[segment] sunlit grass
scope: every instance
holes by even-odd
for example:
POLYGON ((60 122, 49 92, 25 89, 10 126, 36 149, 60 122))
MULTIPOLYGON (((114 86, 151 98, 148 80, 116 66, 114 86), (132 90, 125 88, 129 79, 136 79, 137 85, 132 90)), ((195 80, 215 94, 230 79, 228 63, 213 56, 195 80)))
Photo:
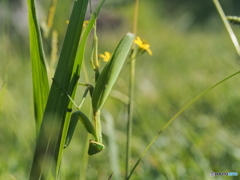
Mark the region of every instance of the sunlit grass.
MULTIPOLYGON (((149 41, 154 56, 143 55, 136 64, 135 111, 133 125, 133 158, 130 162, 134 163, 146 146, 161 128, 176 112, 197 95, 217 82, 235 72, 239 69, 239 62, 231 42, 223 28, 206 30, 194 28, 193 30, 183 31, 175 27, 177 20, 162 21, 166 17, 160 17, 147 8, 152 8, 151 4, 140 5, 140 15, 142 10, 151 12, 148 18, 140 18, 138 33, 149 41)), ((162 134, 136 170, 133 179, 174 179, 198 179, 207 179, 211 170, 216 171, 237 171, 240 167, 239 158, 240 145, 238 141, 240 124, 238 118, 239 100, 239 76, 236 76, 210 92, 189 108, 172 123, 162 134)), ((33 118, 33 109, 31 89, 31 68, 25 58, 29 52, 22 52, 13 43, 9 45, 15 49, 14 54, 2 49, 0 53, 6 61, 1 61, 0 84, 6 79, 6 84, 0 92, 0 117, 1 121, 0 130, 0 154, 5 154, 0 161, 0 179, 11 179, 11 175, 18 179, 26 179, 30 170, 35 132, 33 118)), ((78 175, 81 162, 81 151, 86 131, 79 125, 70 146, 64 153, 62 172, 63 179, 75 179, 78 175)), ((126 107, 119 101, 109 97, 105 107, 114 114, 115 130, 119 151, 121 174, 124 175, 124 164, 125 154, 122 150, 125 144, 126 107)), ((109 155, 107 147, 102 153, 89 159, 87 175, 88 179, 107 179, 112 171, 108 161, 109 155)), ((113 37, 123 33, 119 27, 119 31, 115 30, 112 34, 108 31, 100 33, 99 40, 104 45, 114 47, 118 40, 113 37)), ((127 73, 125 69, 114 88, 127 94, 127 73)), ((103 125, 103 141, 107 146, 107 139, 104 133, 104 123, 103 125)))

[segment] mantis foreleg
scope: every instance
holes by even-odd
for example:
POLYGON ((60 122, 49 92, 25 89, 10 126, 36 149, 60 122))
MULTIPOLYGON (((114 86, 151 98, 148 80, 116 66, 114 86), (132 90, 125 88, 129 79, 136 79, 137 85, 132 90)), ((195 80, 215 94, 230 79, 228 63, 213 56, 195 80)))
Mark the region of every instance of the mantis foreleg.
POLYGON ((70 121, 69 129, 68 130, 65 144, 64 148, 66 148, 69 144, 72 138, 75 128, 77 124, 77 122, 79 119, 87 131, 89 133, 93 135, 95 139, 95 141, 91 140, 89 142, 89 148, 88 153, 89 155, 93 155, 102 151, 105 147, 100 141, 99 143, 99 139, 96 134, 96 130, 94 128, 92 124, 88 118, 84 113, 80 111, 75 111, 77 112, 72 113, 70 121))

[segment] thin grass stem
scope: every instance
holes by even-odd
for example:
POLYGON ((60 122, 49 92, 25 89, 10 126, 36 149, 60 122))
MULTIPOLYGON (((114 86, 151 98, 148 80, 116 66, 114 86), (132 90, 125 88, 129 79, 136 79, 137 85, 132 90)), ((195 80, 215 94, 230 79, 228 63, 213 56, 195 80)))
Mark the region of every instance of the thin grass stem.
MULTIPOLYGON (((133 114, 134 90, 135 72, 135 59, 136 61, 135 54, 131 56, 130 67, 130 73, 129 92, 129 96, 128 113, 127 132, 126 150, 126 154, 125 175, 125 179, 127 179, 129 173, 130 167, 131 149, 132 123, 133 118, 133 114), (135 58, 132 58, 133 57, 135 58)), ((133 33, 136 34, 137 32, 138 13, 139 7, 139 0, 136 0, 135 3, 134 15, 133 26, 133 33)))
MULTIPOLYGON (((88 161, 89 157, 87 153, 89 145, 89 139, 91 135, 88 132, 87 135, 83 150, 82 161, 81 165, 80 170, 79 180, 85 180, 86 178, 87 171, 88 161)), ((82 68, 86 83, 87 82, 89 82, 89 79, 85 63, 85 61, 83 61, 83 63, 82 68)), ((89 109, 91 109, 91 105, 89 102, 89 109)), ((91 112, 89 112, 89 115, 93 113, 91 112)))
POLYGON ((129 96, 128 113, 127 131, 126 154, 126 170, 125 174, 127 179, 127 177, 129 172, 130 166, 131 148, 131 143, 132 137, 131 139, 132 133, 132 128, 133 110, 133 106, 134 92, 134 88, 135 70, 135 59, 133 59, 130 64, 130 82, 129 87, 130 91, 129 96))

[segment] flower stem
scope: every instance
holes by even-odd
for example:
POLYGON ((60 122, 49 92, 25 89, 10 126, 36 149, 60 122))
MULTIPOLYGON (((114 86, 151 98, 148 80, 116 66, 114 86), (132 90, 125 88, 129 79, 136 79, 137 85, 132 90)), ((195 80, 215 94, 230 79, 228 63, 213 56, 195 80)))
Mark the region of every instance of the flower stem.
MULTIPOLYGON (((84 146, 83 149, 82 162, 80 167, 79 176, 79 180, 84 180, 86 179, 86 175, 88 164, 89 157, 87 153, 89 146, 89 139, 91 135, 88 132, 87 134, 86 141, 84 146)), ((89 79, 87 71, 85 62, 83 60, 83 71, 85 78, 86 82, 90 82, 89 79)), ((90 102, 89 104, 89 110, 91 107, 90 102)), ((88 113, 90 114, 93 112, 88 113)))
POLYGON ((126 178, 127 178, 129 171, 130 160, 131 154, 131 144, 132 128, 133 110, 133 105, 134 93, 134 89, 135 71, 135 58, 131 60, 130 67, 130 81, 129 86, 130 90, 129 95, 128 114, 127 131, 127 136, 126 153, 126 178))

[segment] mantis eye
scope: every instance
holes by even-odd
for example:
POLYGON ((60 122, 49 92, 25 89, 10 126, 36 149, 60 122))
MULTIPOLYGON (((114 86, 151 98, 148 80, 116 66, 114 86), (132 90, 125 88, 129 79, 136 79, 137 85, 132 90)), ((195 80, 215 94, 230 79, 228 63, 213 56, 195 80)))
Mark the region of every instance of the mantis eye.
POLYGON ((102 151, 105 147, 104 145, 98 142, 91 140, 89 142, 89 146, 88 153, 90 156, 98 153, 102 151))

